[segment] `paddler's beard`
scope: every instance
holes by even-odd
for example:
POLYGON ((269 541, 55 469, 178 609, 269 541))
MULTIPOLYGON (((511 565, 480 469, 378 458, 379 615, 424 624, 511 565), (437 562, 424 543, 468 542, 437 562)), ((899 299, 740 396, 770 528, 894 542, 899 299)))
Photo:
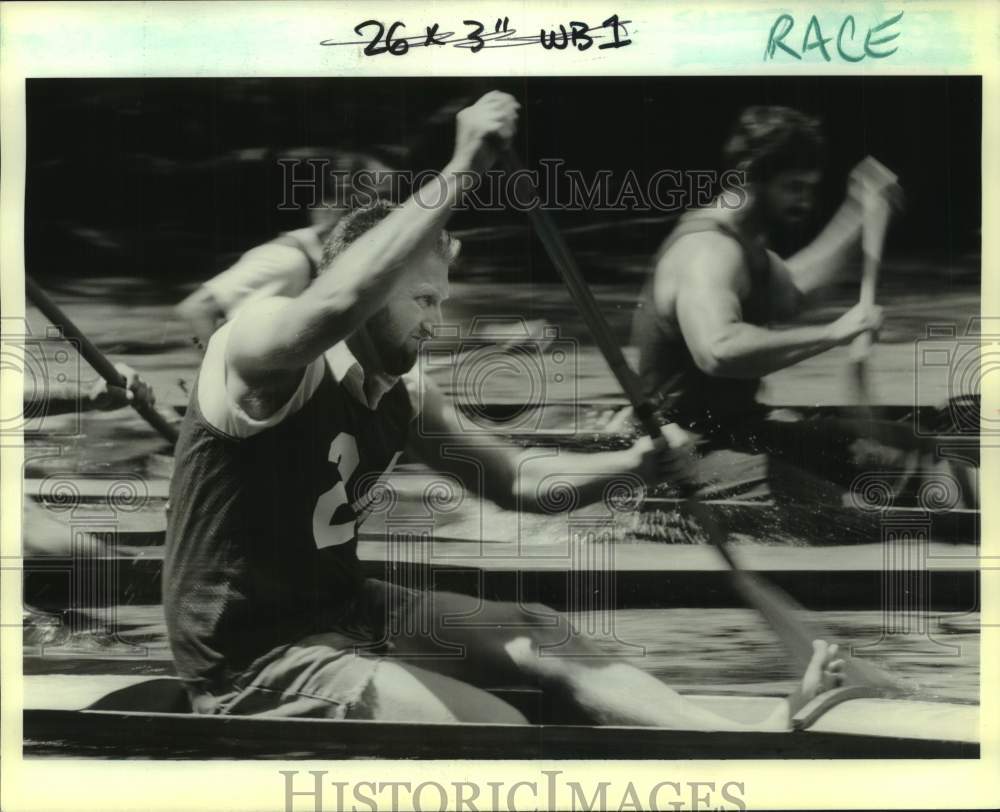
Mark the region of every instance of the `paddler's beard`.
POLYGON ((353 353, 365 370, 367 375, 386 375, 394 377, 402 376, 411 370, 417 361, 419 348, 419 336, 408 334, 401 339, 390 337, 393 331, 383 328, 391 326, 384 323, 385 315, 383 310, 371 317, 367 323, 353 335, 348 343, 353 353))

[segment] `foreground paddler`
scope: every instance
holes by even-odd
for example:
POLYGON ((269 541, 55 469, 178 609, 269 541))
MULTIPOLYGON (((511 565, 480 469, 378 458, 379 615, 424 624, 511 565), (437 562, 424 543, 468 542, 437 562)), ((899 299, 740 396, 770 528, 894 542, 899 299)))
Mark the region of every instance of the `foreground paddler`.
POLYGON ((895 176, 871 157, 854 167, 843 204, 813 242, 784 261, 770 246, 809 224, 822 178, 824 142, 818 121, 790 108, 759 106, 744 110, 724 149, 727 167, 747 173, 743 194, 728 190, 706 207, 685 213, 660 249, 633 321, 633 342, 639 350, 639 371, 646 397, 660 403, 664 417, 687 429, 701 454, 687 473, 695 493, 706 498, 788 496, 836 504, 858 474, 873 472, 891 473, 892 484, 901 485, 908 477, 915 490, 930 477, 953 477, 961 484, 966 507, 976 507, 974 468, 938 458, 932 438, 915 438, 911 426, 880 421, 827 418, 804 420, 774 419, 756 397, 763 377, 878 331, 883 319, 870 286, 864 299, 832 322, 773 329, 771 323, 797 318, 831 284, 843 280, 857 264, 858 245, 867 226, 873 239, 865 239, 865 254, 880 254, 885 222, 874 228, 872 211, 885 211, 900 196, 895 176))
MULTIPOLYGON (((554 611, 403 588, 362 576, 357 553, 357 528, 373 495, 371 488, 405 449, 489 499, 521 509, 538 508, 547 474, 572 470, 583 500, 599 498, 606 483, 627 472, 655 481, 670 464, 664 445, 646 438, 625 452, 523 458, 463 435, 452 408, 433 386, 417 392, 412 373, 421 339, 430 334, 448 294, 448 270, 457 248, 443 228, 460 195, 460 173, 486 170, 516 127, 518 103, 494 91, 458 114, 455 156, 436 179, 398 209, 383 205, 357 211, 341 220, 326 244, 320 276, 297 298, 255 302, 212 336, 182 427, 171 488, 164 579, 164 606, 174 661, 198 712, 213 714, 258 714, 409 721, 521 722, 521 713, 482 689, 495 686, 538 685, 552 699, 578 708, 579 718, 599 722, 693 728, 745 728, 691 704, 648 673, 602 655, 554 611)), ((818 641, 798 692, 765 726, 786 727, 793 708, 839 680, 835 649, 818 641)))

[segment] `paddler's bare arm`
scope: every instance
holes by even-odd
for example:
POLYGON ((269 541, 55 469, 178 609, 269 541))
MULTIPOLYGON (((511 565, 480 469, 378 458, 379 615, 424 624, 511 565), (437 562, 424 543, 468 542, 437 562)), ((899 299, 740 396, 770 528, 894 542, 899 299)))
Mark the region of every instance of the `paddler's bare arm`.
POLYGON ((131 403, 142 403, 150 407, 155 406, 155 395, 152 388, 128 365, 120 362, 114 364, 115 368, 126 381, 126 388, 111 386, 101 377, 88 384, 79 383, 75 384, 46 382, 41 392, 25 392, 24 413, 47 416, 94 411, 110 411, 125 407, 131 403))
POLYGON ((786 260, 781 260, 774 252, 769 252, 772 262, 772 282, 774 301, 774 317, 779 319, 793 317, 823 288, 840 281, 858 263, 863 214, 863 197, 868 194, 877 194, 887 197, 898 208, 903 195, 895 175, 870 155, 856 165, 850 174, 845 199, 837 211, 817 237, 808 245, 786 260))
POLYGON ((345 250, 302 295, 292 300, 270 304, 252 315, 246 312, 234 322, 227 346, 227 365, 242 381, 256 389, 291 391, 299 380, 305 367, 331 347, 348 336, 379 309, 409 267, 411 258, 433 245, 450 214, 460 192, 460 174, 489 167, 495 151, 490 141, 507 139, 512 136, 518 103, 508 94, 492 92, 458 114, 456 144, 453 157, 442 173, 345 250))
POLYGON ((651 485, 674 477, 673 458, 645 437, 629 448, 611 452, 577 453, 547 449, 510 449, 508 440, 487 434, 470 434, 464 430, 452 404, 434 384, 428 384, 421 398, 421 415, 413 429, 409 450, 432 468, 457 476, 466 488, 505 508, 533 511, 550 510, 559 503, 559 494, 553 488, 557 480, 570 483, 582 505, 601 499, 607 485, 630 474, 651 485))
POLYGON ((225 320, 225 311, 208 288, 201 286, 187 297, 175 307, 175 313, 189 325, 194 334, 196 345, 203 350, 214 332, 225 320))
POLYGON ((775 288, 776 299, 775 318, 785 318, 795 315, 820 290, 838 281, 856 262, 859 255, 861 227, 861 203, 852 197, 848 197, 816 238, 808 245, 786 260, 782 260, 776 253, 769 252, 772 263, 772 284, 775 288))
POLYGON ((684 238, 686 245, 679 242, 676 248, 685 250, 671 257, 669 252, 660 263, 677 262, 680 266, 676 300, 677 317, 686 343, 700 369, 708 375, 731 378, 756 378, 787 367, 839 345, 848 343, 857 335, 869 329, 877 330, 881 323, 881 310, 855 307, 830 324, 775 330, 747 323, 743 319, 741 299, 747 295, 750 283, 740 248, 733 240, 714 234, 693 234, 684 238))

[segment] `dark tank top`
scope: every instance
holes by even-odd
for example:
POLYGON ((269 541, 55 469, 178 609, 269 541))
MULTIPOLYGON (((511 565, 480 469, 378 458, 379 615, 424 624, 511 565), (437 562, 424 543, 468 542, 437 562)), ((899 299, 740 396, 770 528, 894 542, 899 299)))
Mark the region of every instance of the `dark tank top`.
POLYGON ((326 365, 318 389, 293 415, 253 436, 237 440, 209 424, 201 411, 196 383, 176 448, 167 527, 163 594, 169 639, 178 671, 193 696, 229 691, 231 680, 257 657, 309 634, 335 628, 347 602, 357 593, 363 578, 357 554, 357 523, 365 516, 367 494, 404 447, 414 410, 403 382, 397 382, 373 411, 347 391, 326 365))
MULTIPOLYGON (((756 397, 760 379, 738 379, 709 376, 697 366, 685 341, 675 314, 665 317, 657 315, 653 295, 654 278, 652 274, 641 294, 633 323, 632 342, 639 350, 639 374, 644 393, 668 419, 696 431, 713 431, 758 408, 756 397)), ((654 267, 678 239, 689 234, 713 231, 735 240, 740 244, 751 279, 750 293, 741 303, 744 321, 757 325, 767 324, 770 310, 770 259, 765 249, 750 243, 736 230, 716 218, 686 214, 663 243, 655 258, 654 267)))

